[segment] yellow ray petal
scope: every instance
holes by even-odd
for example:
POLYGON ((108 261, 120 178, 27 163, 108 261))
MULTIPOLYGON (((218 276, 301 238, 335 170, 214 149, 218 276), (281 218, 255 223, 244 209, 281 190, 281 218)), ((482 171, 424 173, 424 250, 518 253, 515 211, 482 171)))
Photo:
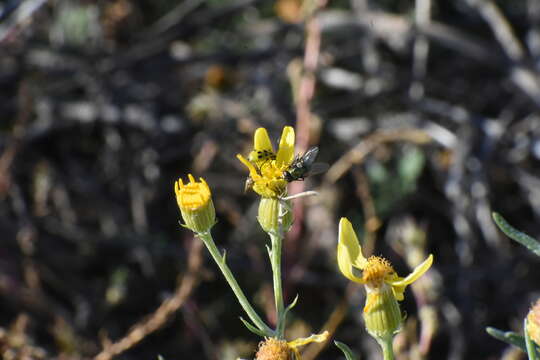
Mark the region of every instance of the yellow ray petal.
POLYGON ((363 269, 367 264, 367 259, 363 256, 361 247, 355 232, 350 221, 346 218, 341 218, 339 226, 340 238, 344 238, 351 239, 347 241, 349 241, 354 245, 351 245, 355 248, 351 258, 353 262, 353 266, 358 267, 356 268, 363 269))
POLYGON ((433 262, 433 255, 430 254, 426 260, 415 268, 407 277, 403 278, 398 278, 393 281, 387 281, 391 286, 395 296, 398 301, 402 301, 404 297, 404 291, 407 286, 415 281, 428 270, 431 266, 433 262))
POLYGON ((353 267, 363 268, 367 261, 362 254, 360 245, 349 220, 345 218, 341 218, 339 225, 339 230, 337 252, 337 257, 338 267, 344 276, 353 281, 364 284, 361 278, 354 275, 353 271, 353 267))
POLYGON ((270 151, 273 153, 274 151, 272 144, 266 129, 261 127, 256 130, 254 136, 254 150, 257 151, 265 150, 270 151))
POLYGON ((246 159, 240 154, 237 154, 236 157, 249 169, 250 175, 254 180, 257 179, 261 178, 260 177, 259 173, 253 164, 246 159))
POLYGON ((430 254, 427 259, 415 268, 407 277, 391 282, 392 287, 393 286, 399 286, 408 285, 414 282, 430 268, 433 262, 433 256, 434 255, 430 254))
POLYGON ((289 126, 283 127, 282 135, 280 139, 279 148, 277 153, 276 162, 277 166, 288 165, 292 162, 294 157, 295 135, 294 128, 289 126))
POLYGON ((330 332, 326 331, 321 334, 313 334, 310 336, 306 338, 299 338, 294 340, 290 342, 288 342, 289 347, 293 348, 291 349, 295 349, 298 347, 314 342, 320 343, 326 341, 327 338, 330 332))

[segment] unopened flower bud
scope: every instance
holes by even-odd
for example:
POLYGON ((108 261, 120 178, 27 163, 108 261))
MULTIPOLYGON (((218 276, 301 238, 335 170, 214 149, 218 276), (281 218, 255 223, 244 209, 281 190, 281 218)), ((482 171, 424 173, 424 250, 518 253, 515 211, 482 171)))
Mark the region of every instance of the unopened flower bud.
POLYGON ((209 231, 216 222, 215 209, 211 197, 211 191, 204 179, 200 178, 200 182, 195 181, 194 176, 188 174, 189 181, 186 185, 180 178, 175 184, 175 192, 178 205, 184 222, 184 226, 196 233, 201 233, 209 231))
POLYGON ((292 224, 293 218, 291 207, 292 205, 290 201, 281 200, 276 198, 261 198, 257 218, 261 226, 265 232, 277 234, 281 232, 287 232, 292 224))

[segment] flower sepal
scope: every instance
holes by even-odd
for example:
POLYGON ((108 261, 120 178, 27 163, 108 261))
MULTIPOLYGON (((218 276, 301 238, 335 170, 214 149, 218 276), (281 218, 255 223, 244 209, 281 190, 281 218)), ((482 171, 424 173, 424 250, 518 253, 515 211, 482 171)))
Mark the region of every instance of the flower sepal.
POLYGON ((366 303, 363 313, 366 329, 371 336, 375 338, 386 338, 395 334, 401 327, 403 320, 398 303, 390 286, 384 284, 383 287, 379 289, 373 290, 368 289, 366 303))
POLYGON ((274 198, 261 198, 259 206, 257 219, 263 230, 268 233, 278 234, 286 232, 289 230, 293 222, 293 215, 291 210, 292 202, 274 198))

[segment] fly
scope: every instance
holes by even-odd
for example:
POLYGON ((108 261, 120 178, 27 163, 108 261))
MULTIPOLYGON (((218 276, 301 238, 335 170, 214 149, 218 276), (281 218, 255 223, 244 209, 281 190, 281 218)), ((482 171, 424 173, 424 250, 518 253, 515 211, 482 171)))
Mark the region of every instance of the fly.
POLYGON ((318 147, 311 147, 304 155, 300 156, 296 156, 288 168, 288 169, 283 172, 283 178, 288 182, 299 180, 304 180, 308 176, 319 174, 324 172, 328 169, 329 165, 325 163, 314 163, 318 153, 318 147))

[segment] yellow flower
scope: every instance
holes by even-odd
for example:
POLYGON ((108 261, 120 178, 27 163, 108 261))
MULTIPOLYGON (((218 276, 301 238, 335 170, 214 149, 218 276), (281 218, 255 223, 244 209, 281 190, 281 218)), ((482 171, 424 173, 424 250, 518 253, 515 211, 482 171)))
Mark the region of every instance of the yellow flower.
POLYGON ((283 128, 277 153, 275 152, 267 132, 265 128, 258 128, 254 135, 254 147, 247 159, 237 153, 237 158, 247 167, 250 173, 248 181, 251 183, 253 190, 263 197, 268 198, 277 198, 285 196, 287 191, 287 182, 283 177, 283 172, 288 169, 294 158, 294 153, 295 137, 294 128, 287 126, 283 128))
POLYGON ((329 334, 327 330, 321 334, 314 334, 306 338, 301 338, 288 342, 274 338, 267 338, 259 344, 259 348, 256 355, 256 360, 292 360, 291 353, 293 354, 295 360, 301 360, 301 356, 298 348, 313 342, 320 343, 326 341, 329 334))
POLYGON ((527 328, 526 330, 529 336, 536 344, 540 346, 540 298, 531 308, 527 316, 527 328))
POLYGON ((178 205, 185 223, 184 226, 197 233, 208 232, 216 222, 214 206, 211 197, 211 191, 204 179, 200 177, 200 182, 195 181, 194 176, 188 174, 189 182, 185 185, 181 178, 175 183, 174 188, 178 205))
POLYGON ((433 255, 429 255, 427 259, 415 268, 412 273, 405 277, 399 277, 386 259, 376 256, 372 256, 366 259, 363 254, 355 233, 349 220, 342 218, 339 224, 339 239, 337 249, 337 261, 341 273, 350 280, 364 285, 367 293, 366 303, 364 309, 364 317, 368 331, 375 336, 385 336, 393 333, 399 329, 402 321, 397 302, 403 300, 405 288, 415 281, 431 267, 433 260, 433 255), (361 276, 355 275, 355 270, 362 272, 361 276))

